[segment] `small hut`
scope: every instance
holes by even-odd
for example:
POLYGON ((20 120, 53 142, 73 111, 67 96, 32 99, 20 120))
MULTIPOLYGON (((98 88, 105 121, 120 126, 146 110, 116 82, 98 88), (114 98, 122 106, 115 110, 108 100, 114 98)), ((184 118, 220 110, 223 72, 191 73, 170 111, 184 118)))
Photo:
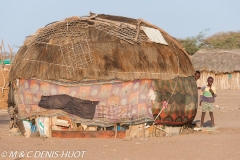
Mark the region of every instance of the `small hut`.
POLYGON ((71 17, 64 20, 51 23, 40 29, 34 34, 26 38, 24 44, 20 49, 17 54, 10 73, 10 79, 14 85, 15 94, 14 107, 18 107, 18 117, 22 119, 33 116, 49 116, 64 115, 69 117, 75 123, 79 123, 90 126, 97 126, 104 127, 113 126, 115 123, 128 125, 155 122, 156 124, 173 125, 182 125, 192 122, 196 114, 197 92, 196 83, 193 77, 194 69, 187 54, 177 40, 158 27, 151 24, 141 19, 133 19, 124 17, 91 13, 89 17, 71 17), (65 103, 62 96, 69 96, 70 101, 65 103), (167 108, 163 110, 163 101, 168 102, 167 108), (50 98, 54 101, 49 102, 50 98))
POLYGON ((197 83, 200 87, 206 84, 206 81, 209 76, 212 76, 214 79, 214 85, 219 89, 240 89, 240 63, 239 65, 240 59, 240 50, 233 50, 213 49, 204 49, 197 52, 191 57, 193 65, 195 69, 200 71, 201 72, 201 76, 197 83))

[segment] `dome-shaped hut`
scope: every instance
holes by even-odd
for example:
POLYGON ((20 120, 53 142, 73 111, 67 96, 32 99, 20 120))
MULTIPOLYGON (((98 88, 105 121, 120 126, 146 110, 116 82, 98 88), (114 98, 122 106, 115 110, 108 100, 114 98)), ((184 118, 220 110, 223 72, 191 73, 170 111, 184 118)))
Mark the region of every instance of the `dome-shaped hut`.
POLYGON ((187 54, 178 42, 178 41, 161 29, 141 19, 133 19, 124 17, 91 13, 89 17, 71 17, 64 20, 51 23, 40 29, 34 34, 27 37, 23 45, 18 52, 15 59, 10 72, 10 80, 15 83, 15 103, 18 109, 19 118, 25 118, 30 116, 39 115, 51 116, 61 114, 68 115, 73 121, 87 125, 110 126, 115 123, 128 124, 136 124, 155 121, 156 124, 181 125, 191 122, 194 118, 196 114, 197 96, 197 90, 196 83, 193 77, 194 69, 187 54), (159 114, 162 109, 164 100, 168 102, 168 107, 159 114), (70 97, 69 101, 64 101, 65 95, 70 97))

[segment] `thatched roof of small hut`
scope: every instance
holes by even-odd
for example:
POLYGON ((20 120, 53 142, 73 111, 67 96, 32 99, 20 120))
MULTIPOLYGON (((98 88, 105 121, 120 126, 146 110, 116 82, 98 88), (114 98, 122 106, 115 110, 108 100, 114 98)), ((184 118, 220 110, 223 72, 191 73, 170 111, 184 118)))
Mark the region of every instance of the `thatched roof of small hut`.
POLYGON ((238 49, 233 50, 213 49, 202 49, 204 50, 200 50, 197 52, 191 57, 192 63, 195 69, 201 71, 206 71, 218 73, 230 73, 236 71, 240 71, 240 50, 238 49))
POLYGON ((178 41, 161 29, 141 19, 133 19, 124 17, 100 14, 90 14, 90 17, 71 17, 64 20, 52 23, 40 29, 34 34, 26 38, 24 44, 18 52, 11 70, 10 75, 11 80, 22 78, 26 79, 33 78, 48 80, 63 79, 78 81, 84 79, 106 80, 115 79, 127 80, 140 79, 171 79, 177 76, 187 77, 194 74, 194 69, 187 54, 178 42, 178 41), (143 26, 158 29, 161 33, 168 45, 151 42, 146 34, 141 28, 143 26))

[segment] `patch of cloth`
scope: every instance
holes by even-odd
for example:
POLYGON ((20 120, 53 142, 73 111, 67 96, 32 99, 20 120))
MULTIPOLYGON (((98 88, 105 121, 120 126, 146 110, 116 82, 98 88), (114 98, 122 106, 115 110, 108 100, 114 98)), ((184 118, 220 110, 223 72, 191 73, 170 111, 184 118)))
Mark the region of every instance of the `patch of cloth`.
POLYGON ((42 96, 40 101, 38 105, 39 106, 46 109, 60 109, 70 114, 72 114, 78 116, 82 118, 89 119, 93 119, 95 112, 96 106, 99 102, 100 101, 96 101, 82 100, 81 99, 72 97, 64 94, 64 95, 45 96, 42 96))

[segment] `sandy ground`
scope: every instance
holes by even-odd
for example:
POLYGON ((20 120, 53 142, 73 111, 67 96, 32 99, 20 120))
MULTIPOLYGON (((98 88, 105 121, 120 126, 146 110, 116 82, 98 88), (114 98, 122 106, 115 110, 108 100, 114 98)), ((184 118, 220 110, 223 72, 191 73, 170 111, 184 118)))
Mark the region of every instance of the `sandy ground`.
MULTIPOLYGON (((37 138, 26 138, 22 136, 14 136, 9 134, 8 128, 9 118, 6 111, 0 111, 0 159, 47 159, 45 151, 52 152, 51 159, 74 159, 97 160, 115 159, 118 160, 142 160, 149 159, 147 160, 168 159, 166 160, 177 159, 183 160, 187 159, 206 160, 210 159, 225 160, 240 160, 240 91, 228 90, 222 90, 218 92, 218 97, 215 104, 217 106, 214 112, 215 122, 218 128, 213 132, 197 132, 169 137, 156 137, 143 140, 138 139, 134 139, 130 141, 124 141, 121 139, 81 139, 71 138, 67 139, 57 138, 49 138, 45 139, 37 138), (24 152, 24 156, 17 157, 21 151, 24 152), (17 151, 16 158, 13 153, 17 151), (70 158, 71 155, 75 155, 75 157, 70 158), (10 156, 11 152, 13 155, 10 156)), ((207 127, 211 125, 209 115, 206 114, 204 126, 207 127)), ((198 113, 194 121, 199 125, 201 113, 201 108, 199 108, 198 113)))

